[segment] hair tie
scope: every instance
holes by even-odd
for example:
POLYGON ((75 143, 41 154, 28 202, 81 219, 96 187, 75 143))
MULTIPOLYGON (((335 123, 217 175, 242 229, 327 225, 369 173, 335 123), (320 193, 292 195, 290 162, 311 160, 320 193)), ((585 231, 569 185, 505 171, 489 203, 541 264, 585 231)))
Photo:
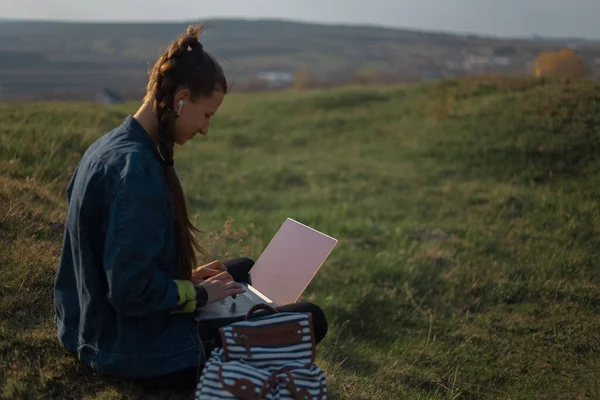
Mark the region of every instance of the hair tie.
POLYGON ((192 43, 188 45, 187 51, 190 52, 195 50, 199 48, 202 50, 202 46, 200 42, 197 40, 192 43))
POLYGON ((164 166, 165 167, 169 167, 167 166, 174 167, 174 158, 172 158, 168 161, 164 158, 160 150, 161 149, 157 147, 153 149, 160 158, 160 162, 161 160, 164 166))

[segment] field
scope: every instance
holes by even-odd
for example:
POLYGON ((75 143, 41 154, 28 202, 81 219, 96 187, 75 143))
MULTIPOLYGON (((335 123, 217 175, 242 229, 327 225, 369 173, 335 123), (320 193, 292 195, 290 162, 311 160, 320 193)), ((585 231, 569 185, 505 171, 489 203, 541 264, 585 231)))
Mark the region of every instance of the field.
MULTIPOLYGON (((349 88, 299 93, 235 94, 227 98, 206 139, 199 137, 176 153, 178 169, 198 226, 207 232, 203 240, 216 257, 257 256, 288 215, 340 239, 340 243, 303 296, 324 308, 330 324, 328 336, 318 349, 318 364, 326 370, 332 399, 600 399, 600 159, 600 83, 590 81, 572 82, 511 78, 489 80, 449 81, 405 88, 349 88)), ((130 398, 185 399, 190 393, 155 393, 141 386, 96 376, 57 345, 52 316, 52 285, 58 261, 66 209, 65 187, 80 157, 90 143, 120 122, 137 104, 105 109, 85 103, 0 104, 0 398, 123 399, 130 398)))

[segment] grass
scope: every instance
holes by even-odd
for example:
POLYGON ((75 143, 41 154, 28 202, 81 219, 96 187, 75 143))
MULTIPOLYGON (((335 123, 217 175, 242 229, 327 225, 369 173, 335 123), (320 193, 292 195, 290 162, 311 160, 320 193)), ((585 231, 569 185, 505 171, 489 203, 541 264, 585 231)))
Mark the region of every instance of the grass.
MULTIPOLYGON (((331 399, 600 399, 600 272, 598 259, 600 255, 600 83, 587 81, 575 82, 496 78, 485 80, 450 81, 408 88, 351 88, 293 94, 232 95, 226 100, 207 138, 198 138, 177 152, 177 166, 198 225, 206 232, 205 245, 219 258, 241 255, 256 258, 285 218, 290 216, 340 239, 340 243, 303 297, 323 306, 330 324, 329 334, 318 350, 318 364, 326 370, 331 399)), ((0 398, 73 398, 96 399, 147 398, 189 398, 189 393, 148 393, 144 387, 95 375, 57 345, 52 318, 52 284, 59 257, 66 203, 64 190, 77 161, 88 145, 135 109, 133 104, 109 109, 87 104, 0 105, 0 242, 0 398)))

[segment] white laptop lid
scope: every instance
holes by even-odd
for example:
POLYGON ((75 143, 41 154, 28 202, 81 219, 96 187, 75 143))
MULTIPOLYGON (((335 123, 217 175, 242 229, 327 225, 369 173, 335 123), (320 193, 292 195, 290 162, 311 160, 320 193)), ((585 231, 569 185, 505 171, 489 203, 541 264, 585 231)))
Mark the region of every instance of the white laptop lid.
POLYGON ((255 288, 271 299, 277 306, 296 302, 338 242, 337 239, 331 237, 292 219, 288 217, 257 260, 250 273, 252 284, 255 288))

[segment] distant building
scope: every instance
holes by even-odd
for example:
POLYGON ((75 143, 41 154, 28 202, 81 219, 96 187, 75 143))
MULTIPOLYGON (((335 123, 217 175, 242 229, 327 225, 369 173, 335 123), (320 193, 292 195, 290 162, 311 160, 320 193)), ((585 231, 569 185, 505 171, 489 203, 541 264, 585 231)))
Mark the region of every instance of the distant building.
POLYGON ((510 66, 512 63, 511 58, 507 57, 503 57, 497 56, 496 57, 492 57, 491 62, 493 65, 500 66, 510 66))
POLYGON ((490 63, 490 57, 488 56, 473 55, 469 55, 464 59, 463 64, 464 68, 468 70, 478 70, 488 66, 490 63))
POLYGON ((448 69, 455 70, 460 69, 462 66, 462 64, 458 62, 454 61, 447 61, 443 63, 444 67, 448 69))
POLYGON ((108 88, 105 88, 97 94, 96 98, 96 102, 102 105, 109 106, 117 104, 120 104, 124 102, 124 98, 120 94, 113 90, 108 88))
POLYGON ((508 57, 477 55, 468 55, 463 62, 463 67, 470 71, 476 70, 474 71, 480 70, 491 67, 509 67, 512 63, 511 59, 508 57))
POLYGON ((517 55, 517 51, 514 46, 499 46, 495 48, 494 47, 493 54, 494 56, 499 57, 509 57, 517 55))
POLYGON ((282 88, 290 86, 294 82, 295 76, 292 72, 272 71, 265 71, 258 74, 258 79, 261 81, 266 83, 267 87, 272 88, 282 88))

